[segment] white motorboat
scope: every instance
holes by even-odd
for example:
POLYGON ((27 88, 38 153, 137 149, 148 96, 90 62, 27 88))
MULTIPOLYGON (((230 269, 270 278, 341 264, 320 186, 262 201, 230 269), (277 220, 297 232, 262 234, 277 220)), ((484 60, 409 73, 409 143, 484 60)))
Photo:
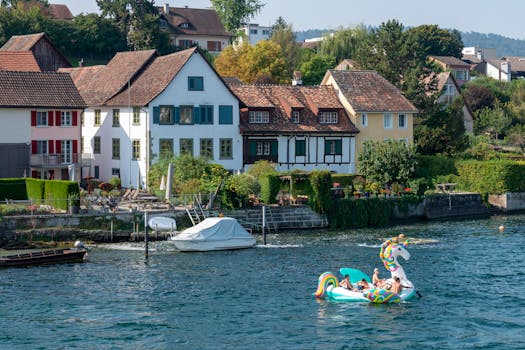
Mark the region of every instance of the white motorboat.
POLYGON ((178 250, 186 252, 195 251, 229 250, 247 248, 253 247, 256 243, 255 238, 245 229, 239 223, 236 219, 228 217, 214 217, 207 218, 200 223, 183 231, 167 240, 174 244, 178 250))
POLYGON ((157 231, 166 231, 170 232, 175 233, 177 227, 175 219, 174 219, 170 217, 160 216, 156 216, 151 218, 148 222, 148 225, 152 230, 157 231))

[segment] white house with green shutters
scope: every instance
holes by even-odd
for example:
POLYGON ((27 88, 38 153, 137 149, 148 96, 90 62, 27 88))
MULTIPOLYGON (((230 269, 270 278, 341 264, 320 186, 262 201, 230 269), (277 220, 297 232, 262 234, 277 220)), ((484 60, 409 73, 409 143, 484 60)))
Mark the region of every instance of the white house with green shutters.
POLYGON ((233 171, 243 168, 242 141, 239 130, 239 100, 196 47, 168 55, 159 57, 154 50, 118 53, 106 66, 67 69, 88 106, 83 115, 82 128, 83 177, 93 176, 107 182, 111 177, 120 177, 124 187, 147 188, 147 175, 151 165, 158 161, 162 155, 178 155, 184 153, 205 157, 233 171))

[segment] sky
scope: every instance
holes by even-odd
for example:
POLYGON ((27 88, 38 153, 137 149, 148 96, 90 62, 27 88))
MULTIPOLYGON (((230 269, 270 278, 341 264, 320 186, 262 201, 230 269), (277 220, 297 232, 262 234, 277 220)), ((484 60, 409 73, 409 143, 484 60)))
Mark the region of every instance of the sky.
MULTIPOLYGON (((522 17, 525 12, 525 0, 507 0, 500 3, 491 1, 467 0, 441 0, 436 2, 427 0, 273 0, 261 0, 265 5, 261 11, 251 22, 270 27, 280 15, 291 25, 295 31, 311 29, 337 29, 343 27, 352 27, 359 24, 376 26, 391 19, 396 19, 406 26, 410 27, 426 24, 437 24, 440 28, 455 29, 466 32, 494 33, 517 39, 525 39, 525 28, 522 17)), ((99 12, 95 0, 48 0, 49 3, 66 4, 74 15, 85 12, 99 12)), ((155 5, 161 6, 168 2, 173 7, 207 8, 212 6, 209 0, 156 0, 155 5)))

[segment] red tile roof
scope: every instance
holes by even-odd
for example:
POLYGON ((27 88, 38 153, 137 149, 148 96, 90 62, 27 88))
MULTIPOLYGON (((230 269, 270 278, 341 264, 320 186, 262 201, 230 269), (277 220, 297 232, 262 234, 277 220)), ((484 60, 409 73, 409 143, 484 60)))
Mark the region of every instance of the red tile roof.
POLYGON ((56 19, 68 20, 72 20, 74 17, 67 5, 61 4, 49 4, 48 7, 48 11, 51 16, 56 19))
POLYGON ((429 56, 430 59, 435 61, 445 67, 463 67, 467 69, 471 66, 467 63, 455 57, 451 56, 429 56))
POLYGON ((2 51, 26 51, 31 50, 36 43, 46 35, 43 33, 35 33, 37 34, 18 35, 12 36, 0 49, 2 51))
POLYGON ((342 105, 338 100, 334 89, 329 86, 302 86, 280 85, 243 85, 233 84, 229 86, 239 98, 247 107, 241 111, 240 129, 242 134, 258 133, 273 134, 322 133, 355 133, 359 132, 350 120, 342 105), (270 110, 270 124, 249 124, 249 110, 270 110), (319 124, 318 119, 317 110, 323 110, 338 111, 338 124, 319 124), (292 123, 291 109, 300 111, 300 124, 292 123))
POLYGON ((401 91, 375 71, 344 71, 330 70, 329 72, 337 84, 339 88, 352 107, 357 112, 409 112, 418 113, 416 107, 404 97, 401 91))
POLYGON ((232 37, 231 33, 226 31, 215 10, 211 9, 176 8, 172 7, 169 7, 169 13, 164 13, 164 7, 158 7, 160 15, 165 18, 173 32, 176 34, 199 35, 221 36, 232 37), (188 28, 182 28, 180 25, 184 23, 188 24, 188 28))
POLYGON ((32 52, 30 51, 0 51, 0 70, 19 71, 32 71, 37 72, 41 70, 32 52))
POLYGON ((81 91, 85 91, 88 86, 93 83, 98 73, 106 67, 103 65, 97 65, 95 66, 91 66, 71 68, 61 68, 57 71, 60 72, 69 73, 78 90, 81 91))
POLYGON ((82 109, 86 107, 84 102, 73 82, 69 74, 52 72, 26 72, 0 71, 0 102, 0 106, 6 108, 17 108, 21 107, 38 108, 61 108, 82 109))

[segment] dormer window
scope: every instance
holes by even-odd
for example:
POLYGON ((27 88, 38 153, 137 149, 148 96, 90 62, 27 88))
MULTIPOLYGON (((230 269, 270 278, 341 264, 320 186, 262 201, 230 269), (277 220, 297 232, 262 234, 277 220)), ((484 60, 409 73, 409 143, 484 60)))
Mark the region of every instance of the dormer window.
POLYGON ((186 23, 182 23, 178 26, 181 28, 185 29, 189 28, 189 23, 185 22, 186 23))
POLYGON ((338 122, 338 113, 335 111, 326 111, 324 112, 320 112, 319 115, 319 123, 322 124, 337 124, 338 122))
POLYGON ((267 111, 250 111, 249 114, 249 123, 252 124, 260 124, 269 123, 269 112, 267 111))
POLYGON ((292 123, 297 124, 301 123, 300 122, 300 111, 292 111, 292 123))
POLYGON ((161 19, 160 18, 159 23, 160 28, 166 28, 167 26, 167 21, 165 19, 161 19))

